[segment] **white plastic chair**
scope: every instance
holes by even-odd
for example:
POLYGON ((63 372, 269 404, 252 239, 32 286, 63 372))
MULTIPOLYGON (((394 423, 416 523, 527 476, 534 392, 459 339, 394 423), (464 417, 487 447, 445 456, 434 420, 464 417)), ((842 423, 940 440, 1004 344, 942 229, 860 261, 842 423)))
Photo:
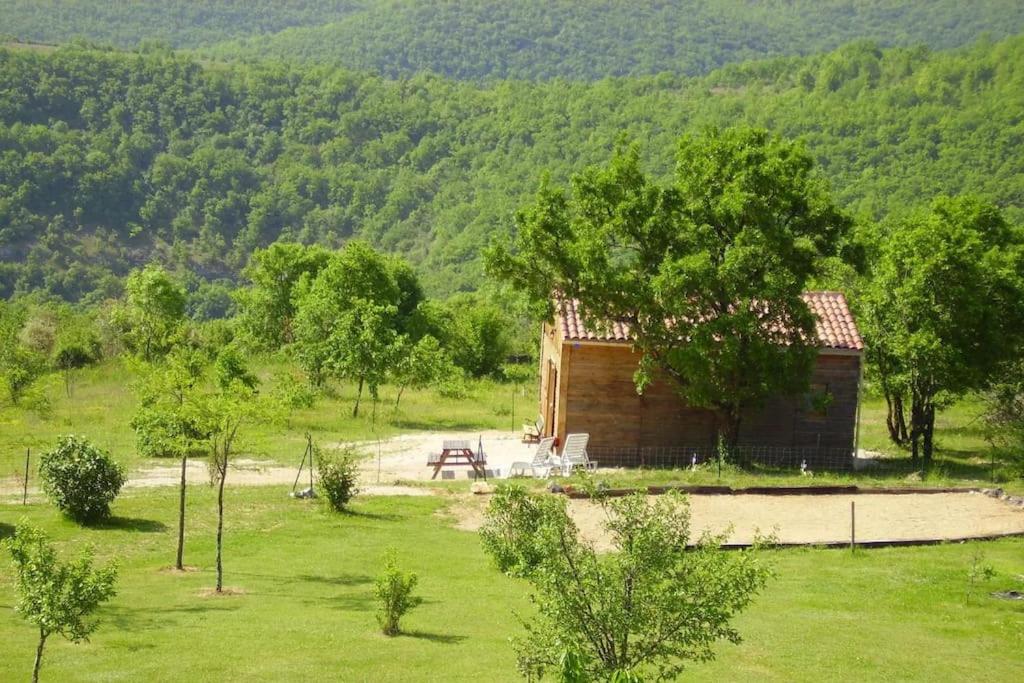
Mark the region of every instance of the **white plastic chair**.
POLYGON ((528 469, 533 476, 539 478, 546 478, 554 466, 559 463, 554 455, 554 437, 543 437, 538 443, 533 459, 529 462, 522 461, 511 463, 508 477, 525 475, 528 469))
POLYGON ((586 448, 589 440, 589 434, 585 433, 568 434, 561 452, 561 467, 563 475, 567 476, 571 474, 573 469, 580 468, 590 471, 596 470, 597 462, 589 459, 586 448))

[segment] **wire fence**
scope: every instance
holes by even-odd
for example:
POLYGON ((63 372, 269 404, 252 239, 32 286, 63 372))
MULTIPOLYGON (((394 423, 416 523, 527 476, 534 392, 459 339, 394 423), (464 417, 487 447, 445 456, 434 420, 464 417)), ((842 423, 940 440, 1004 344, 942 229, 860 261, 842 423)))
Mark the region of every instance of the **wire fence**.
MULTIPOLYGON (((716 447, 709 445, 646 447, 610 447, 588 446, 588 456, 602 467, 633 467, 674 469, 703 466, 719 462, 719 453, 716 447)), ((736 462, 773 469, 849 471, 859 466, 849 448, 767 446, 763 445, 737 447, 732 459, 736 462)))

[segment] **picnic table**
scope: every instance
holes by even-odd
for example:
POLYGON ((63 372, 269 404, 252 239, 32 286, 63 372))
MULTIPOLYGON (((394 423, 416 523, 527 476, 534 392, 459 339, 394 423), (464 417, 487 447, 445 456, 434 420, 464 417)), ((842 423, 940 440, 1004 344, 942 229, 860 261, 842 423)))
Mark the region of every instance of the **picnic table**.
POLYGON ((486 479, 486 458, 483 453, 474 453, 468 440, 445 440, 440 454, 431 454, 428 458, 427 466, 433 466, 434 470, 431 480, 435 480, 444 465, 463 466, 471 466, 478 476, 486 479))

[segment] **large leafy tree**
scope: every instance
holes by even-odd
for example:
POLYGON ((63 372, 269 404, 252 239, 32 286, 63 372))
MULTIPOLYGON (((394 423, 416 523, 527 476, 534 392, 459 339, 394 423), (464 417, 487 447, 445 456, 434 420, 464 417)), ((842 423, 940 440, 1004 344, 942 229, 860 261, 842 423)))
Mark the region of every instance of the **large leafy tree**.
POLYGON ((312 382, 318 384, 331 375, 356 381, 361 388, 368 381, 375 387, 377 372, 367 359, 394 343, 399 335, 409 329, 422 295, 412 270, 401 261, 382 255, 363 242, 353 242, 332 256, 330 262, 313 280, 301 283, 296 292, 297 308, 294 324, 297 357, 312 382), (381 335, 373 344, 379 348, 370 353, 370 335, 381 335))
POLYGON ((126 280, 124 298, 112 313, 112 320, 119 329, 128 349, 148 361, 168 353, 185 317, 186 296, 184 289, 159 265, 151 264, 132 272, 126 280))
POLYGON ((318 246, 307 246, 295 243, 278 242, 253 253, 249 264, 243 271, 243 275, 251 281, 252 286, 238 292, 241 308, 241 324, 258 345, 268 348, 276 348, 293 340, 292 322, 295 315, 294 287, 304 275, 313 279, 327 264, 330 258, 330 251, 318 246))
POLYGON ((685 136, 679 143, 674 181, 659 185, 643 171, 637 148, 620 148, 606 166, 590 169, 574 177, 569 196, 544 180, 534 205, 518 213, 516 243, 495 246, 487 253, 491 269, 523 289, 551 315, 553 295, 577 299, 589 324, 596 327, 614 321, 627 324, 643 359, 636 378, 639 391, 657 376, 666 376, 690 405, 713 409, 719 417, 720 435, 731 449, 737 445, 744 412, 770 396, 798 392, 806 386, 815 353, 814 320, 801 296, 806 283, 818 270, 821 258, 841 246, 850 223, 838 210, 804 147, 757 129, 737 128, 685 136))
POLYGON ((690 522, 687 502, 674 492, 652 502, 640 495, 600 501, 605 517, 604 526, 613 547, 609 553, 599 554, 591 543, 581 539, 563 497, 535 497, 516 487, 501 488, 490 504, 480 533, 485 549, 503 572, 526 579, 534 589, 535 613, 522 620, 526 634, 513 640, 522 674, 535 681, 570 660, 578 677, 561 680, 675 680, 687 661, 712 660, 714 643, 722 639, 737 643, 741 637, 729 621, 743 610, 767 581, 770 571, 753 550, 734 552, 719 549, 724 537, 706 536, 689 552, 690 522))
POLYGON ((889 404, 889 429, 894 441, 909 440, 913 460, 932 461, 935 413, 967 392, 985 387, 1005 364, 1020 356, 1024 332, 1024 231, 1008 224, 997 208, 971 196, 953 198, 939 197, 928 210, 918 210, 899 222, 883 240, 872 278, 864 294, 862 320, 871 360, 889 404))

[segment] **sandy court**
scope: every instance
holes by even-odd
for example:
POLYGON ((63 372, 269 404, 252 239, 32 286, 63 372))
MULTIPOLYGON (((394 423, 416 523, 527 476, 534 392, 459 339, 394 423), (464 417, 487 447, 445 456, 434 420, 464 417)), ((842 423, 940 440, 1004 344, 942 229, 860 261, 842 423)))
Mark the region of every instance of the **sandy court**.
MULTIPOLYGON (((692 539, 696 539, 702 532, 723 533, 732 527, 726 542, 738 544, 750 543, 760 534, 773 534, 780 544, 821 544, 850 542, 850 502, 854 500, 856 511, 856 536, 858 542, 929 540, 953 540, 1024 532, 1024 509, 979 493, 925 494, 788 495, 782 496, 748 495, 690 495, 692 539)), ((601 550, 609 549, 609 539, 603 528, 604 513, 596 503, 572 499, 569 510, 584 537, 601 550)), ((457 527, 466 530, 477 530, 482 522, 485 500, 465 499, 451 507, 457 527)))

